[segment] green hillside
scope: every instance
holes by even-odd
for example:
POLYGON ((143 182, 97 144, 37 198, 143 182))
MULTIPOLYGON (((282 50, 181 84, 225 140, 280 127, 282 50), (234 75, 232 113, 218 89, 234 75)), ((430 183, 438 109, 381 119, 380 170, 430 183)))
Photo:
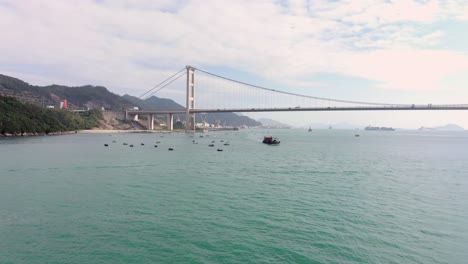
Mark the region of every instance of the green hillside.
POLYGON ((47 109, 31 104, 24 104, 15 99, 16 98, 0 96, 0 134, 4 135, 7 134, 22 135, 26 133, 39 134, 47 134, 53 132, 74 131, 72 130, 89 129, 98 126, 101 115, 99 111, 91 111, 84 116, 61 109, 47 109))
POLYGON ((28 102, 42 106, 51 105, 57 107, 62 100, 66 99, 68 102, 71 108, 84 109, 88 108, 93 109, 100 109, 103 107, 107 110, 123 110, 131 106, 130 102, 127 101, 118 95, 110 92, 105 87, 86 85, 87 86, 70 87, 61 85, 39 86, 34 86, 15 78, 0 74, 0 95, 6 95, 15 97, 19 99, 23 102, 28 102))

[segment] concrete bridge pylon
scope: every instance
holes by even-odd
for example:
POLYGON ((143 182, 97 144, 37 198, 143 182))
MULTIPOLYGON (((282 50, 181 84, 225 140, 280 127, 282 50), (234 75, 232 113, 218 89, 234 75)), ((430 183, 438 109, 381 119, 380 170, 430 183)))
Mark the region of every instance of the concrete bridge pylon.
POLYGON ((187 89, 186 94, 186 111, 185 115, 186 117, 185 130, 188 131, 195 131, 195 113, 191 113, 190 109, 191 110, 195 108, 195 92, 194 94, 195 88, 195 68, 191 66, 186 66, 187 75, 186 88, 187 89))

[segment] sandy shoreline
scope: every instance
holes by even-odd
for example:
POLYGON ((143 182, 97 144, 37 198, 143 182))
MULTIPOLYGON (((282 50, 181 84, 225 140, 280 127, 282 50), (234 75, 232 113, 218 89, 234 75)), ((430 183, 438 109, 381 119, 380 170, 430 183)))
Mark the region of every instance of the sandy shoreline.
POLYGON ((55 132, 47 134, 43 133, 23 133, 23 135, 19 134, 0 134, 0 138, 17 137, 24 137, 45 136, 57 136, 62 135, 85 134, 107 134, 130 133, 178 133, 185 132, 182 130, 167 131, 159 130, 99 130, 95 129, 97 130, 85 130, 71 131, 55 132))
POLYGON ((154 130, 99 130, 95 129, 97 130, 78 130, 77 133, 80 134, 105 134, 128 133, 166 133, 181 132, 183 131, 179 131, 173 130, 175 131, 154 130))

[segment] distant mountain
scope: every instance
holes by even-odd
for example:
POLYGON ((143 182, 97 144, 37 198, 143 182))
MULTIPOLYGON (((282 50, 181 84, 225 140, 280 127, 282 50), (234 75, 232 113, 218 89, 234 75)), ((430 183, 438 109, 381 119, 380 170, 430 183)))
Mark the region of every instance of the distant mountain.
MULTIPOLYGON (((204 119, 204 121, 214 125, 218 124, 225 126, 233 126, 237 127, 242 126, 247 126, 252 127, 257 126, 261 126, 262 124, 246 116, 240 116, 236 114, 232 113, 209 113, 205 114, 196 114, 196 122, 201 123, 204 119)), ((183 110, 186 108, 170 99, 159 98, 155 96, 142 100, 136 97, 128 95, 121 97, 130 102, 135 106, 148 110, 183 110)), ((175 118, 176 119, 184 120, 185 116, 183 115, 176 115, 175 118)))
POLYGON ((313 129, 324 129, 328 128, 329 125, 321 123, 310 123, 310 124, 306 126, 302 126, 302 128, 306 128, 311 127, 313 129))
POLYGON ((327 129, 330 127, 334 129, 351 129, 362 128, 362 126, 355 125, 344 122, 339 122, 341 123, 330 124, 316 123, 312 123, 307 126, 308 128, 309 126, 313 129, 327 129))
POLYGON ((45 106, 50 105, 57 107, 61 101, 66 99, 70 108, 81 108, 100 109, 103 107, 108 110, 122 110, 131 106, 131 103, 127 101, 118 95, 110 92, 105 87, 99 86, 93 86, 89 85, 76 87, 70 87, 61 85, 39 86, 31 85, 21 80, 15 78, 0 74, 0 95, 15 97, 22 102, 30 103, 45 107, 45 106))
POLYGON ((463 131, 464 129, 464 128, 455 124, 446 124, 448 125, 437 127, 432 128, 435 130, 446 131, 463 131))
POLYGON ((264 127, 268 127, 285 128, 291 128, 292 126, 270 119, 266 118, 261 118, 257 120, 261 123, 262 123, 262 126, 264 127))
POLYGON ((131 95, 125 94, 122 98, 130 102, 135 106, 139 107, 140 109, 151 110, 185 110, 185 107, 182 106, 177 103, 171 99, 159 98, 155 96, 151 96, 150 98, 143 100, 131 95))
POLYGON ((348 122, 339 122, 341 123, 332 124, 331 126, 335 129, 352 129, 361 128, 363 127, 359 126, 347 123, 348 122))

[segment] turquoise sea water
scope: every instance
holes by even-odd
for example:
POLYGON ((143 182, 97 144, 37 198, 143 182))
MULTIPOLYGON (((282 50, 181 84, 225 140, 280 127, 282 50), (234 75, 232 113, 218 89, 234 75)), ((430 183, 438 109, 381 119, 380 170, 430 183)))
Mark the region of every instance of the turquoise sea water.
POLYGON ((405 132, 316 130, 310 133, 304 130, 245 130, 234 132, 212 132, 204 134, 204 138, 187 134, 154 134, 74 135, 5 139, 0 139, 0 263, 468 263, 468 132, 405 132), (279 136, 281 146, 269 146, 259 143, 266 133, 279 136), (219 140, 229 141, 231 146, 224 146, 219 140), (215 148, 207 147, 214 140, 215 148), (123 142, 135 145, 132 149, 123 142))

